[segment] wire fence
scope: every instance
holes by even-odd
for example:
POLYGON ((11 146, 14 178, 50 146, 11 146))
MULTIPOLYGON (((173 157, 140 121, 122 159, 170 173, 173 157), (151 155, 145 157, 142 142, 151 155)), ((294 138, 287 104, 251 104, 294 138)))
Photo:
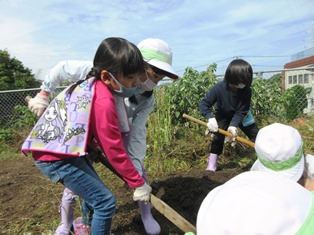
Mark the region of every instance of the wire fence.
MULTIPOLYGON (((1 123, 5 123, 13 118, 14 116, 15 107, 19 105, 23 106, 27 106, 25 99, 28 96, 35 97, 36 95, 40 90, 40 88, 34 88, 30 89, 11 90, 5 91, 0 91, 0 115, 1 123)), ((52 95, 52 97, 53 97, 64 89, 66 87, 58 87, 52 95)))
MULTIPOLYGON (((283 73, 275 79, 269 78, 275 73, 271 72, 267 73, 263 71, 263 74, 257 73, 252 86, 253 93, 251 106, 256 116, 257 115, 267 115, 276 116, 282 118, 291 118, 289 119, 297 118, 303 115, 314 115, 314 81, 313 70, 299 70, 293 70, 283 73), (284 103, 283 100, 279 101, 279 99, 284 99, 284 103)), ((12 119, 16 105, 26 106, 25 96, 29 96, 34 97, 39 92, 40 88, 35 88, 33 89, 12 90, 6 91, 0 91, 0 113, 1 123, 5 123, 7 121, 12 119)), ((66 87, 58 87, 54 93, 53 96, 57 94, 66 87)))

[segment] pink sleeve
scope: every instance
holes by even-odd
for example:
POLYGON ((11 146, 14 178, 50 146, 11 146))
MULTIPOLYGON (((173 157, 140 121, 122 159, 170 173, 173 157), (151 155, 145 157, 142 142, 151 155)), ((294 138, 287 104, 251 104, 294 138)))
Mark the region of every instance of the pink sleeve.
POLYGON ((138 172, 134 166, 130 158, 127 154, 123 144, 121 133, 119 127, 118 118, 114 101, 113 97, 105 97, 100 99, 94 100, 93 106, 91 112, 91 118, 90 122, 92 134, 94 135, 100 147, 107 157, 111 164, 123 178, 128 184, 130 188, 135 188, 140 186, 144 183, 144 179, 140 176, 138 172))

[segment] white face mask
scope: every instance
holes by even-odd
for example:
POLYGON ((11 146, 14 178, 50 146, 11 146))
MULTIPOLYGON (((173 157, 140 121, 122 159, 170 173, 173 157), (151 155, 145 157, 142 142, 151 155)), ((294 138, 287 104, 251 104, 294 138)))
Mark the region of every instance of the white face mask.
POLYGON ((144 82, 140 82, 139 85, 141 90, 144 91, 151 91, 158 85, 152 81, 152 80, 147 77, 146 81, 144 82))
POLYGON ((242 89, 247 85, 240 83, 234 87, 241 89, 242 89))

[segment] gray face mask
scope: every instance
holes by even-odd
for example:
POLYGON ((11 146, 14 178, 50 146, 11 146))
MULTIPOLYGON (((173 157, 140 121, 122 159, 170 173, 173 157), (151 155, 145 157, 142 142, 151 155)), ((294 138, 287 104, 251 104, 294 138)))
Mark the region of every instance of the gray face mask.
POLYGON ((158 85, 152 81, 148 76, 147 79, 145 82, 140 82, 139 86, 141 90, 141 91, 145 92, 143 91, 151 91, 158 85))
POLYGON ((247 85, 240 83, 239 84, 235 86, 235 87, 239 89, 242 89, 247 85))
POLYGON ((110 75, 117 84, 119 85, 120 89, 120 90, 111 89, 113 92, 115 94, 122 97, 130 97, 138 93, 139 92, 139 88, 137 86, 135 87, 127 88, 120 83, 111 73, 109 73, 110 75))

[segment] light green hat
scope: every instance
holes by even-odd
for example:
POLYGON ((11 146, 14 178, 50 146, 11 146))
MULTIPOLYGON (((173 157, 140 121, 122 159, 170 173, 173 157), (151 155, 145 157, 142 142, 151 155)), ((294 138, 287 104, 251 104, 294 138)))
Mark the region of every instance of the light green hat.
POLYGON ((173 79, 177 79, 179 77, 174 70, 172 66, 172 51, 168 44, 162 40, 160 39, 147 38, 139 43, 137 46, 141 52, 142 55, 145 61, 151 65, 156 67, 161 70, 166 71, 169 75, 169 77, 173 79))

